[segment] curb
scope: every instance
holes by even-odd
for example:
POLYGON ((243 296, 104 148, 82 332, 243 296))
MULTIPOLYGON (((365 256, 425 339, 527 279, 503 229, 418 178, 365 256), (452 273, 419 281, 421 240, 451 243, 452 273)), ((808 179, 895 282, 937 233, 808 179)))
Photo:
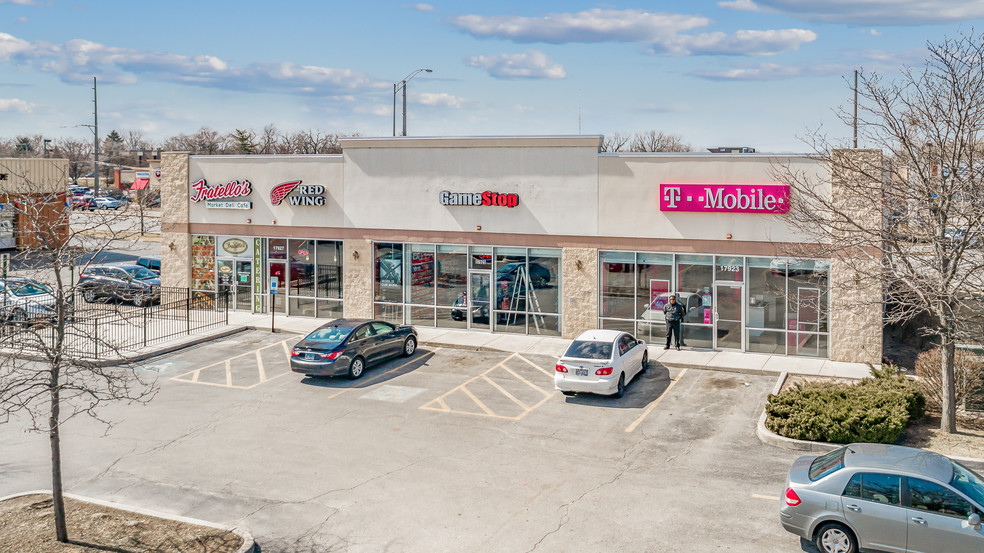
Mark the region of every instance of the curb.
MULTIPOLYGON (((191 341, 167 346, 160 349, 137 354, 132 356, 114 359, 91 360, 85 361, 90 365, 96 367, 109 367, 138 362, 177 351, 211 341, 227 337, 250 329, 250 327, 243 326, 234 328, 214 334, 199 337, 191 341)), ((26 355, 22 353, 12 353, 0 351, 0 356, 5 357, 13 356, 19 359, 40 362, 46 362, 46 358, 35 355, 26 355)))
MULTIPOLYGON (((756 436, 762 443, 787 450, 811 453, 825 453, 845 445, 839 444, 794 439, 781 436, 770 431, 765 424, 766 418, 766 412, 764 407, 756 426, 756 436)), ((950 459, 958 461, 979 464, 984 464, 984 459, 949 455, 944 455, 950 459)), ((778 394, 789 375, 783 371, 780 375, 771 393, 778 394)))
MULTIPOLYGON (((75 500, 105 507, 162 519, 169 520, 232 532, 242 539, 243 543, 236 553, 255 553, 255 540, 247 529, 239 527, 231 527, 198 519, 162 513, 147 509, 132 507, 111 502, 63 492, 64 496, 75 500)), ((0 497, 0 502, 30 495, 52 495, 51 490, 34 490, 2 497, 0 497)))

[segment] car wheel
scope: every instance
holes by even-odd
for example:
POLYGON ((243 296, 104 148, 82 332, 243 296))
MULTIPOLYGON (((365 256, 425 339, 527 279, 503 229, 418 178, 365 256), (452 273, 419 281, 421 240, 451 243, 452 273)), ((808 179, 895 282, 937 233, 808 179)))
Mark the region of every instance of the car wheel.
POLYGON ((349 378, 354 379, 360 378, 364 371, 364 361, 361 357, 357 357, 350 363, 349 374, 349 378))
POLYGON ((91 303, 96 302, 97 296, 93 290, 89 289, 83 292, 83 298, 87 303, 91 303))
POLYGON ((624 373, 620 373, 617 390, 614 396, 617 399, 623 397, 625 390, 625 378, 624 373))
POLYGON ((403 356, 408 357, 412 355, 416 349, 417 344, 415 338, 411 336, 406 339, 403 349, 403 356))
POLYGON ((647 369, 649 360, 648 355, 648 351, 645 351, 642 360, 642 364, 641 368, 640 373, 644 373, 647 369))
POLYGON ((835 523, 823 525, 816 533, 815 544, 818 549, 823 553, 857 553, 858 549, 856 540, 852 532, 841 524, 835 523))

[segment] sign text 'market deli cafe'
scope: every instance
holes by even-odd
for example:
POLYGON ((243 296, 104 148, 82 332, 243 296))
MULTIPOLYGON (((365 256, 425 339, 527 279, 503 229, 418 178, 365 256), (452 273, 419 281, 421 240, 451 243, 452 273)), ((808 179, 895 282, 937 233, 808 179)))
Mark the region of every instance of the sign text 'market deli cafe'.
POLYGON ((769 184, 660 184, 660 211, 669 212, 714 212, 776 214, 787 214, 790 209, 790 188, 788 184, 773 183, 769 184))

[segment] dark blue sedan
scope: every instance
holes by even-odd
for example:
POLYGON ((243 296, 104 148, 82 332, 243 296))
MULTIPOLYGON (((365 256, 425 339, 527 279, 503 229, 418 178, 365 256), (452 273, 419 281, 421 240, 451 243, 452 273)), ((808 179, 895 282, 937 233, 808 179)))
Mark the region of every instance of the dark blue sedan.
POLYGON ((311 376, 347 376, 353 379, 359 378, 368 366, 396 356, 411 356, 416 349, 418 340, 416 329, 408 325, 394 325, 385 321, 361 319, 337 319, 318 328, 296 344, 291 351, 290 364, 292 371, 311 376))

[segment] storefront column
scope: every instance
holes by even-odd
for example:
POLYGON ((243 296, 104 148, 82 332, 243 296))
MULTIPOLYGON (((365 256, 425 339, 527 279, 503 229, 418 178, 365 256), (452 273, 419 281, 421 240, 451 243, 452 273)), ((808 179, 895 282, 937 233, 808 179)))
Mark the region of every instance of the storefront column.
POLYGON ((349 239, 343 242, 343 312, 345 318, 373 318, 374 314, 373 307, 374 287, 372 242, 368 240, 349 239))
POLYGON ((562 248, 562 294, 561 301, 562 337, 573 338, 583 331, 598 327, 599 305, 599 289, 598 250, 594 248, 562 248))
MULTIPOLYGON (((829 305, 830 309, 830 357, 831 361, 881 363, 883 330, 882 311, 883 284, 870 277, 878 270, 864 271, 864 262, 853 258, 850 263, 842 259, 833 258, 831 263, 829 305)), ((881 150, 869 149, 843 149, 832 152, 835 159, 831 190, 833 202, 855 213, 856 220, 863 220, 864 224, 873 227, 883 224, 882 205, 870 202, 872 187, 878 187, 878 183, 865 182, 864 198, 856 196, 852 183, 863 177, 855 172, 847 171, 844 167, 857 167, 880 168, 883 162, 881 150)), ((867 174, 879 174, 878 170, 869 170, 867 174)))
POLYGON ((189 188, 190 184, 189 171, 189 152, 164 152, 161 157, 161 286, 189 288, 191 283, 191 255, 189 225, 189 188))

